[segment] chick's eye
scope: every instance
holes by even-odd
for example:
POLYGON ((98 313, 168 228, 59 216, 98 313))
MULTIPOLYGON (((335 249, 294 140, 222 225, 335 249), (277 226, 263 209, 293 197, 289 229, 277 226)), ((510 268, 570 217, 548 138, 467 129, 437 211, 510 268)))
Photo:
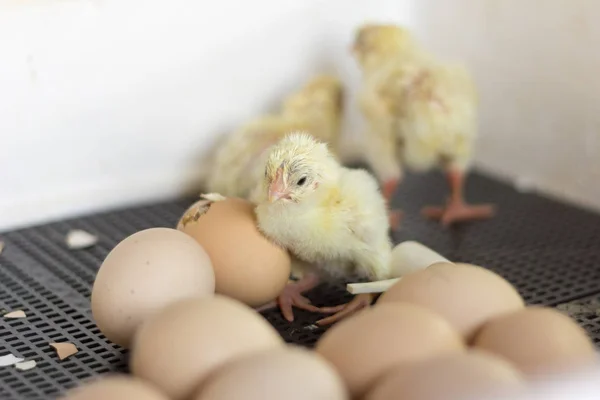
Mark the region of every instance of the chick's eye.
POLYGON ((306 182, 306 177, 303 177, 298 180, 297 185, 300 186, 304 185, 306 182))

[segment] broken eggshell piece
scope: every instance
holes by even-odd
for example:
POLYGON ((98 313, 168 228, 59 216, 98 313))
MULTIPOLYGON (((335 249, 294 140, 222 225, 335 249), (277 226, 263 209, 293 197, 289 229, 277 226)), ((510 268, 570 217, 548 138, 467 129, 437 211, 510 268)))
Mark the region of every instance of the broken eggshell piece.
POLYGON ((94 245, 98 242, 98 237, 80 229, 70 230, 65 239, 67 246, 71 249, 83 249, 94 245))
POLYGON ((24 311, 20 310, 14 310, 16 311, 9 312, 3 315, 3 318, 11 319, 26 318, 26 315, 24 311))
POLYGON ((14 365, 16 369, 22 371, 26 371, 34 368, 38 365, 37 364, 35 360, 29 360, 25 361, 19 362, 15 364, 14 365))
POLYGON ((0 367, 9 366, 16 364, 23 361, 24 360, 23 358, 19 358, 10 353, 0 357, 0 367))
POLYGON ((73 344, 69 342, 62 342, 60 343, 49 343, 49 345, 55 349, 58 357, 61 361, 79 352, 78 351, 77 347, 73 344))

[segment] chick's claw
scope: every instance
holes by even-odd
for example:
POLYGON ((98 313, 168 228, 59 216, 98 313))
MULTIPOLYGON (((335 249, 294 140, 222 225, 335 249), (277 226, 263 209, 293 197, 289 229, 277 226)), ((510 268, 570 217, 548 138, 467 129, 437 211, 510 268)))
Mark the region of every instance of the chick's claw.
POLYGON ((451 202, 445 207, 426 207, 422 210, 422 214, 428 218, 440 220, 443 226, 448 226, 454 223, 474 220, 491 218, 495 212, 495 207, 489 204, 483 205, 471 205, 461 202, 451 202))
POLYGON ((294 321, 293 307, 316 313, 333 313, 341 310, 344 306, 344 305, 332 307, 317 307, 311 304, 309 299, 302 295, 303 289, 302 287, 296 284, 288 284, 277 298, 277 302, 282 313, 285 319, 290 322, 294 321))
POLYGON ((368 293, 366 294, 361 294, 354 297, 349 303, 343 305, 337 306, 341 308, 337 313, 331 316, 322 319, 316 322, 316 325, 321 326, 321 327, 335 323, 346 317, 351 315, 362 309, 370 307, 372 303, 374 298, 373 294, 368 293))

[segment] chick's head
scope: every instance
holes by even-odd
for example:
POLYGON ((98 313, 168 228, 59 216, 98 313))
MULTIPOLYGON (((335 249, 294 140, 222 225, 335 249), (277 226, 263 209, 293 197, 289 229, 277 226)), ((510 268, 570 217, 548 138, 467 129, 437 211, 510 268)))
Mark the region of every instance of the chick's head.
POLYGON ((291 202, 298 203, 315 192, 320 185, 336 178, 337 174, 338 164, 328 149, 326 144, 318 141, 310 134, 297 132, 287 135, 270 149, 266 163, 264 185, 268 195, 269 202, 291 202))
POLYGON ((400 56, 405 53, 412 51, 414 47, 413 38, 408 30, 400 26, 388 24, 364 24, 357 29, 352 46, 352 52, 362 66, 367 67, 371 63, 379 62, 384 59, 394 56, 400 56))

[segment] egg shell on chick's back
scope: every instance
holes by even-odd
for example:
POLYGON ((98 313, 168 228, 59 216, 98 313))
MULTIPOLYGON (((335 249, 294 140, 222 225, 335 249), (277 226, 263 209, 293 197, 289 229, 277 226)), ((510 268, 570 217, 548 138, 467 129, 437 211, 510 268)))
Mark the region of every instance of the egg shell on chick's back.
POLYGON ((396 302, 403 302, 420 305, 435 312, 450 322, 452 326, 460 332, 467 341, 471 340, 477 331, 484 323, 497 316, 524 308, 524 301, 514 287, 502 277, 488 269, 468 264, 436 263, 423 270, 411 273, 403 277, 382 295, 375 306, 396 302))
POLYGON ((276 298, 287 284, 291 270, 291 260, 288 252, 270 241, 258 230, 256 218, 254 211, 255 206, 251 202, 237 198, 227 198, 219 201, 200 200, 189 208, 178 223, 178 229, 194 238, 207 252, 211 258, 216 278, 216 293, 231 297, 253 307, 261 306, 276 298))

